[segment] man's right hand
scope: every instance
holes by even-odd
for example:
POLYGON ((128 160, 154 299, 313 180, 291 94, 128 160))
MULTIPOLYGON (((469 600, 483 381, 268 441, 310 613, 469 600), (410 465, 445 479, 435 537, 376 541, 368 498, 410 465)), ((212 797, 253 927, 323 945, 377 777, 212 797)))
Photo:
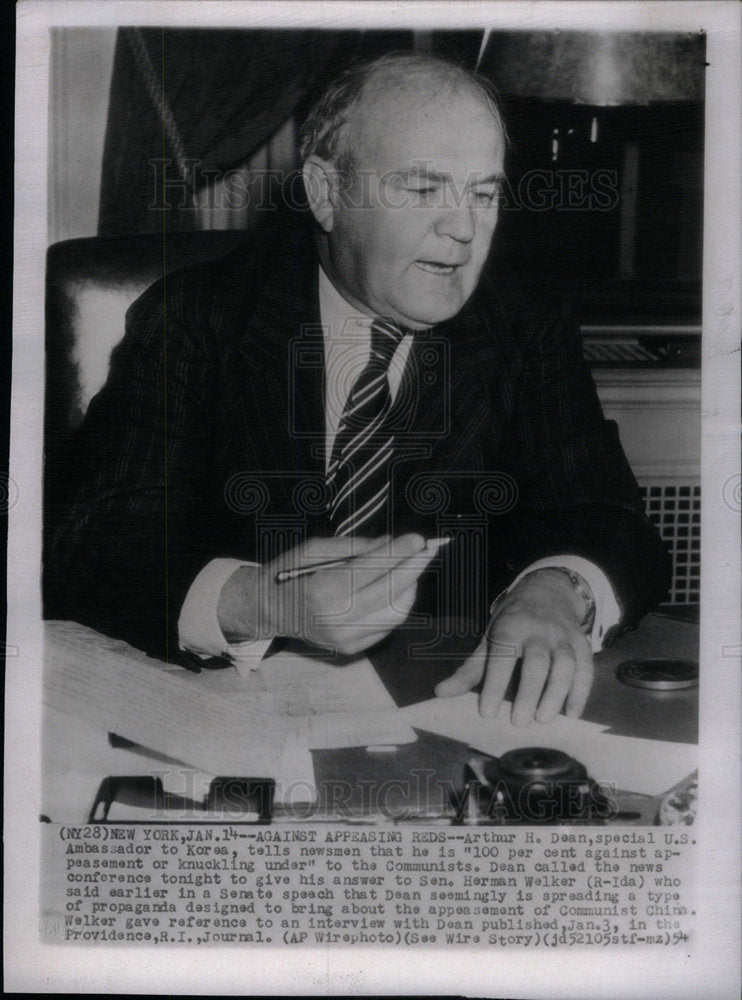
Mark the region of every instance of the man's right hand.
POLYGON ((384 536, 374 539, 351 537, 314 538, 261 566, 246 566, 236 570, 223 587, 218 604, 219 625, 229 642, 281 636, 299 638, 312 645, 347 655, 353 655, 373 646, 405 620, 414 602, 418 578, 438 551, 437 545, 428 550, 424 539, 418 534, 407 534, 394 539, 384 536), (329 568, 283 583, 276 583, 276 576, 281 570, 339 558, 347 559, 346 565, 329 568))

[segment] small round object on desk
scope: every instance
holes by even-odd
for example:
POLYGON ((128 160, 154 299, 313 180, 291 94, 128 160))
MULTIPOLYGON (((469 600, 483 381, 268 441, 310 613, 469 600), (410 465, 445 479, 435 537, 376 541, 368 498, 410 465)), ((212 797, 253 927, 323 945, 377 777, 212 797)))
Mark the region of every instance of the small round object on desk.
POLYGON ((636 659, 624 661, 617 666, 616 675, 621 682, 629 686, 658 691, 669 691, 696 688, 699 683, 699 665, 692 661, 664 658, 654 658, 652 659, 636 659))
POLYGON ((508 779, 525 783, 550 780, 578 780, 587 776, 583 766, 563 752, 558 750, 540 747, 526 747, 508 751, 499 758, 499 771, 508 779))

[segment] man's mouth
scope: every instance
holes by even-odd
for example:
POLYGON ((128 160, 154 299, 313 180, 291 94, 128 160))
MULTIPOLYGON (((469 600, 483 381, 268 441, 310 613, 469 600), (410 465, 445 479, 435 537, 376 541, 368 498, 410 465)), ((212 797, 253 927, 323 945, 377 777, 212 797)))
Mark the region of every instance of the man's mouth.
POLYGON ((433 274, 449 274, 462 265, 444 264, 439 262, 418 260, 415 262, 418 267, 433 274))

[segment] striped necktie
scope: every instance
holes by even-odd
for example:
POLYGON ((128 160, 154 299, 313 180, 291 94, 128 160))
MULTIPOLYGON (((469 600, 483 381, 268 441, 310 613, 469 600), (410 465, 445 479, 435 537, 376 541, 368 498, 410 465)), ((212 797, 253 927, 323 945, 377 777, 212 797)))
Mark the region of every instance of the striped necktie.
POLYGON ((393 449, 394 436, 387 425, 387 418, 392 405, 388 376, 391 360, 405 332, 387 321, 376 319, 371 326, 371 349, 369 361, 358 377, 350 392, 339 424, 327 477, 330 492, 329 515, 336 535, 356 534, 361 529, 371 537, 386 532, 388 523, 389 467, 393 449))

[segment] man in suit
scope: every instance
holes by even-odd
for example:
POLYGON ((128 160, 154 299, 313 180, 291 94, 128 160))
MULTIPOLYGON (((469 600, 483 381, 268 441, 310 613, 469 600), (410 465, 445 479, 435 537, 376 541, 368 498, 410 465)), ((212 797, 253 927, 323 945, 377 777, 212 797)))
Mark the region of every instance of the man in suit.
POLYGON ((171 659, 183 653, 257 665, 275 638, 295 638, 338 655, 368 651, 421 612, 473 619, 478 644, 459 670, 435 689, 443 697, 481 686, 480 711, 494 715, 520 661, 512 719, 517 723, 582 713, 592 681, 592 656, 612 630, 629 626, 663 595, 668 576, 666 553, 642 513, 637 489, 612 425, 604 420, 575 335, 527 306, 489 260, 507 141, 497 108, 485 86, 457 67, 430 56, 390 55, 344 74, 317 104, 303 130, 303 175, 310 215, 253 242, 223 262, 176 274, 150 288, 128 312, 126 338, 113 354, 108 383, 91 404, 77 444, 76 498, 52 548, 51 569, 62 613, 171 659), (276 576, 283 569, 341 558, 347 562, 281 583, 276 576))

